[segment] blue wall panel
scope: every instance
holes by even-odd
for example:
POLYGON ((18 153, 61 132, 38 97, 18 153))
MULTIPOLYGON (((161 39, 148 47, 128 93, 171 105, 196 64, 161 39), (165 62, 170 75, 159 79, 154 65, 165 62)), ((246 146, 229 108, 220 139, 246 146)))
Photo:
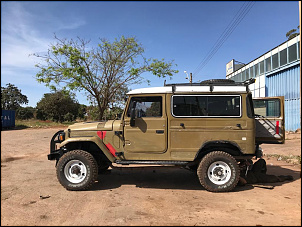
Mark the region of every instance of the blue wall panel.
POLYGON ((2 110, 1 121, 1 129, 4 128, 16 127, 15 126, 15 111, 13 110, 2 110))
POLYGON ((299 64, 289 68, 275 73, 271 75, 266 77, 266 82, 265 80, 266 88, 266 97, 280 96, 284 96, 285 100, 285 129, 288 131, 294 131, 301 127, 300 98, 300 68, 299 64))
POLYGON ((295 99, 297 100, 285 100, 285 129, 288 131, 294 131, 301 127, 300 122, 300 99, 295 99))

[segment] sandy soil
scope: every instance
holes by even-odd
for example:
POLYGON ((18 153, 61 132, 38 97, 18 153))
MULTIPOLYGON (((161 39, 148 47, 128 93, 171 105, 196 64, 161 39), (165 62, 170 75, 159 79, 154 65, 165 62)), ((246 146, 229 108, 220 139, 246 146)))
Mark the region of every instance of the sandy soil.
MULTIPOLYGON (((301 165, 286 162, 273 157, 266 156, 268 167, 268 173, 279 175, 292 175, 295 181, 269 184, 275 187, 270 189, 254 186, 237 186, 233 192, 223 193, 212 193, 205 190, 199 183, 196 175, 189 171, 178 167, 156 166, 143 167, 139 166, 122 167, 116 166, 99 176, 99 181, 89 191, 73 192, 65 190, 58 182, 55 172, 55 162, 47 160, 50 139, 59 128, 52 128, 48 129, 1 130, 1 225, 116 225, 165 225, 221 225, 225 226, 234 225, 258 225, 301 226, 301 165)), ((284 145, 263 145, 264 154, 301 155, 301 133, 288 135, 284 145)))

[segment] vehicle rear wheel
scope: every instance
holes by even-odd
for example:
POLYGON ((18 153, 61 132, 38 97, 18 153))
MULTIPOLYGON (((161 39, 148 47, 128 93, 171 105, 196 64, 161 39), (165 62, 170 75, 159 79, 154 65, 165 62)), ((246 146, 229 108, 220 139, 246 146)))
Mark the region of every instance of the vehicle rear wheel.
POLYGON ((198 167, 197 172, 198 177, 201 184, 206 190, 213 192, 225 192, 233 190, 237 184, 239 180, 240 172, 239 167, 236 160, 229 154, 225 152, 221 151, 213 151, 205 156, 201 161, 198 167))
POLYGON ((89 153, 85 151, 81 150, 74 150, 64 154, 59 160, 56 167, 57 177, 62 186, 69 190, 77 191, 78 190, 85 190, 92 186, 97 179, 98 175, 98 166, 96 161, 93 156, 89 153))

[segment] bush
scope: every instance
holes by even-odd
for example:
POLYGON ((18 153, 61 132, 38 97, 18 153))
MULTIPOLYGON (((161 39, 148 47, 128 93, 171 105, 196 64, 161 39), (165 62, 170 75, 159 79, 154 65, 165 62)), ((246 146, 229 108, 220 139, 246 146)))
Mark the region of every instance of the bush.
POLYGON ((61 91, 58 91, 54 93, 48 93, 44 94, 44 96, 37 104, 37 119, 44 120, 50 120, 61 123, 65 121, 74 121, 78 115, 80 104, 69 95, 65 92, 61 91))
POLYGON ((16 119, 25 120, 26 120, 34 118, 35 108, 31 107, 19 107, 16 111, 16 119))

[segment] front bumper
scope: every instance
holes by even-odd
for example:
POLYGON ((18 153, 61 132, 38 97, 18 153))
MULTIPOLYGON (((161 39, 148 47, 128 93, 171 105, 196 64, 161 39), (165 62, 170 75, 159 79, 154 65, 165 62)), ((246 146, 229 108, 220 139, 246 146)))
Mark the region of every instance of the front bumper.
POLYGON ((59 140, 59 134, 64 132, 64 130, 59 130, 61 131, 56 132, 53 136, 50 143, 50 154, 46 155, 48 156, 48 160, 57 160, 62 156, 64 152, 64 148, 58 148, 57 150, 57 144, 63 142, 59 140))

